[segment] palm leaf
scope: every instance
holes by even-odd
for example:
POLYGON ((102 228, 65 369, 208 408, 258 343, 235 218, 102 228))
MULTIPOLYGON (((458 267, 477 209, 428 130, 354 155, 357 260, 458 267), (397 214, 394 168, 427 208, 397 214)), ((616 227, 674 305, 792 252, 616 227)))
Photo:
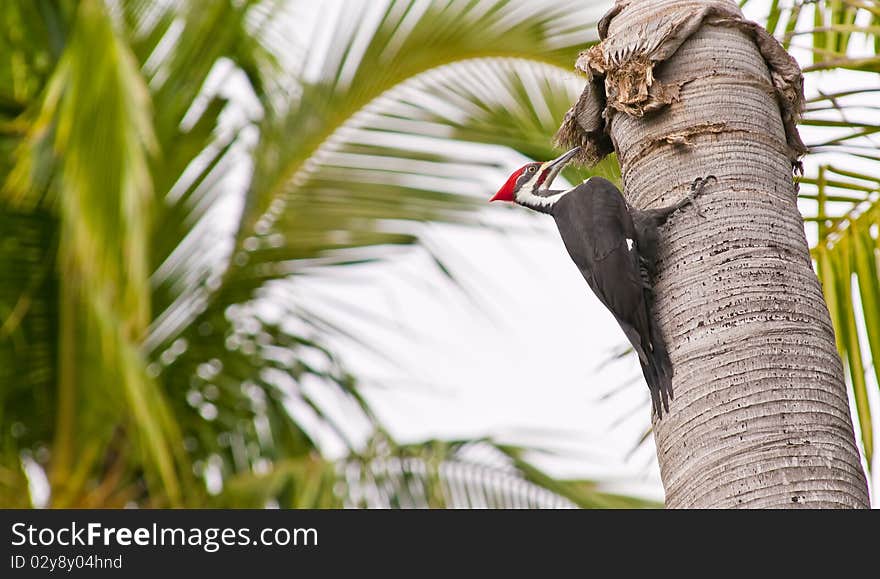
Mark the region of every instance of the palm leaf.
POLYGON ((164 397, 146 375, 138 344, 150 317, 147 249, 152 186, 148 168, 150 152, 155 149, 147 90, 128 47, 118 38, 102 4, 94 0, 81 1, 70 24, 69 37, 41 99, 36 105, 30 130, 16 149, 16 160, 2 191, 11 206, 26 207, 38 204, 57 206, 60 217, 58 260, 61 302, 60 323, 73 322, 80 330, 62 329, 60 336, 59 404, 55 436, 58 443, 52 465, 55 481, 75 478, 75 468, 88 470, 88 459, 74 467, 74 455, 100 457, 72 441, 109 440, 117 420, 100 420, 90 424, 79 419, 75 393, 65 391, 86 384, 109 403, 106 415, 125 417, 133 422, 141 450, 171 502, 178 501, 181 494, 173 448, 180 448, 180 437, 169 415, 164 397), (48 197, 30 184, 44 182, 35 172, 57 166, 57 175, 47 183, 48 197), (112 383, 121 384, 120 398, 113 389, 112 383))
MULTIPOLYGON (((57 8, 53 3, 6 3, 0 14, 18 33, 0 39, 0 154, 3 208, 0 219, 21 231, 0 253, 0 263, 21 271, 21 278, 3 290, 0 356, 28 354, 8 378, 23 387, 4 392, 4 422, 44 425, 27 433, 14 428, 0 438, 5 465, 29 456, 51 472, 54 505, 238 505, 331 506, 341 501, 334 488, 343 474, 319 454, 328 439, 337 442, 365 472, 392 456, 365 452, 357 432, 384 430, 329 342, 369 340, 328 319, 321 304, 300 300, 295 277, 389 257, 389 247, 422 243, 421 222, 479 223, 473 216, 502 168, 498 150, 538 159, 550 156, 549 138, 583 83, 566 72, 579 49, 593 38, 592 25, 602 6, 573 9, 566 2, 346 2, 325 18, 335 42, 317 43, 303 26, 290 35, 290 18, 315 14, 308 2, 232 1, 206 3, 84 0, 57 8), (39 362, 52 352, 56 335, 60 364, 47 373, 39 362), (220 225, 236 202, 244 206, 239 220, 220 225)), ((460 466, 456 446, 431 442, 393 451, 406 469, 386 472, 384 485, 420 485, 427 505, 447 504, 439 477, 419 472, 461 469, 468 492, 507 478, 481 465, 460 466)), ((510 449, 514 479, 554 488, 557 495, 584 506, 633 505, 582 482, 558 485, 510 449)), ((0 473, 2 497, 24 496, 22 469, 4 466, 0 473)), ((444 268, 442 253, 429 247, 437 267, 444 268)))
POLYGON ((434 440, 412 445, 378 445, 378 453, 351 459, 342 464, 348 506, 379 508, 423 508, 427 507, 472 508, 657 508, 658 504, 642 499, 615 495, 602 490, 592 481, 557 481, 526 458, 526 449, 489 440, 477 441, 440 441, 434 440))
MULTIPOLYGON (((499 99, 488 106, 476 91, 442 80, 475 68, 476 49, 450 29, 450 50, 460 41, 463 63, 435 66, 454 58, 444 52, 429 63, 423 51, 412 70, 427 69, 411 79, 402 74, 341 82, 346 67, 329 54, 322 57, 335 64, 322 72, 329 80, 301 82, 288 112, 276 114, 277 102, 266 102, 242 224, 251 218, 253 206, 269 207, 252 225, 250 236, 241 238, 244 225, 239 228, 239 247, 217 267, 191 272, 210 237, 180 243, 153 277, 166 288, 165 280, 178 280, 166 295, 175 296, 157 316, 146 342, 156 362, 154 367, 171 390, 190 392, 189 401, 177 410, 187 424, 198 424, 199 451, 223 458, 224 472, 236 473, 261 460, 299 455, 313 448, 315 437, 331 436, 353 450, 351 436, 332 419, 307 386, 318 379, 336 400, 348 400, 349 420, 376 421, 334 356, 316 345, 339 331, 314 314, 319 308, 278 300, 280 288, 293 283, 290 277, 327 267, 370 261, 385 255, 387 245, 412 244, 419 239, 410 221, 465 221, 476 204, 467 192, 480 190, 495 162, 467 162, 448 144, 450 135, 475 143, 499 142, 488 128, 492 122, 515 126, 509 145, 527 153, 549 155, 548 140, 582 82, 549 64, 492 62, 489 69, 501 64, 499 99), (502 117, 502 103, 523 97, 521 74, 525 71, 544 88, 531 97, 545 109, 541 125, 518 124, 519 118, 502 117), (272 432, 289 433, 284 444, 258 445, 242 460, 231 447, 219 447, 211 440, 252 439, 256 420, 268 421, 272 432), (411 106, 412 91, 467 104, 470 117, 438 118, 432 111, 411 106), (224 405, 212 403, 220 415, 205 424, 199 408, 204 406, 203 389, 214 387, 220 378, 228 382, 224 405), (253 415, 247 400, 236 403, 235 385, 244 382, 272 403, 253 415), (211 359, 224 360, 222 375, 207 381, 188 378, 211 359), (297 172, 278 197, 266 197, 265 188, 282 172, 297 172), (284 313, 283 318, 298 320, 298 331, 256 313, 267 306, 284 313), (279 375, 262 371, 267 365, 289 375, 283 386, 278 384, 279 375), (314 356, 322 359, 324 368, 293 362, 314 356), (426 127, 445 130, 445 139, 438 139, 426 127), (313 426, 304 430, 298 423, 305 415, 313 426), (291 407, 301 415, 292 418, 287 412, 291 407), (359 98, 363 107, 351 106, 359 98), (231 315, 230 304, 239 304, 231 315)), ((562 20, 561 15, 525 25, 531 10, 511 21, 499 7, 480 16, 482 24, 508 21, 498 32, 498 46, 507 46, 506 34, 534 33, 562 20)), ((392 5, 367 47, 358 66, 377 70, 401 16, 392 5)), ((196 196, 211 196, 212 183, 188 188, 196 196)), ((433 34, 437 31, 417 22, 413 30, 433 34)), ((529 50, 550 41, 539 35, 529 50)), ((210 216, 202 212, 190 221, 202 222, 210 216)), ((421 16, 452 18, 456 12, 421 16)), ((541 49, 553 56, 560 49, 541 49)), ((348 17, 359 15, 360 4, 348 17)))
MULTIPOLYGON (((868 386, 867 375, 873 365, 875 384, 880 384, 880 370, 873 361, 880 359, 880 336, 878 332, 880 321, 880 279, 877 266, 878 244, 875 236, 880 206, 877 202, 877 188, 867 188, 866 198, 847 201, 838 195, 838 203, 845 202, 851 209, 834 220, 828 219, 822 207, 827 203, 825 190, 831 187, 824 174, 837 172, 833 167, 823 167, 817 182, 821 224, 820 241, 814 250, 823 289, 836 330, 838 348, 849 369, 850 381, 860 427, 863 448, 869 466, 873 455, 873 436, 870 407, 867 391, 868 386)), ((856 176, 867 182, 871 177, 847 171, 845 177, 856 176)), ((848 183, 835 180, 836 186, 843 187, 848 183)), ((847 191, 857 190, 855 183, 847 191)))

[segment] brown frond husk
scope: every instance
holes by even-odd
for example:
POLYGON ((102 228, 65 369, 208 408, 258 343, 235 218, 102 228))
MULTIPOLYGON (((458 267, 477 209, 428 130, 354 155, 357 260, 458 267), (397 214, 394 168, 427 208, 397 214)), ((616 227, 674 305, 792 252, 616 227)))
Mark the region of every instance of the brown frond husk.
POLYGON ((611 151, 606 128, 613 114, 620 112, 638 118, 657 111, 679 100, 682 86, 691 81, 687 79, 672 83, 662 83, 654 77, 654 69, 674 54, 683 43, 704 25, 738 28, 752 39, 769 69, 773 92, 779 105, 791 161, 796 168, 800 158, 807 150, 796 127, 804 109, 803 78, 799 65, 763 27, 745 19, 737 8, 726 2, 683 2, 675 9, 666 11, 645 21, 638 32, 621 35, 609 34, 611 19, 632 4, 632 0, 619 0, 600 22, 598 28, 602 42, 581 53, 574 67, 591 79, 579 100, 566 116, 556 138, 557 143, 567 146, 583 146, 582 160, 594 163, 611 151))

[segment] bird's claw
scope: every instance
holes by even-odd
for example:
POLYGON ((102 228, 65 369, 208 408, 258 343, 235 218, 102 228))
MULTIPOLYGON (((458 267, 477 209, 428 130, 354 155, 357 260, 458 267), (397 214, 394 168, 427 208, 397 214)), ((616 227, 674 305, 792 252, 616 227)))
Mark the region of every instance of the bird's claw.
POLYGON ((690 205, 692 205, 697 215, 705 219, 706 217, 695 198, 702 194, 703 190, 710 180, 711 180, 717 183, 718 179, 713 175, 710 175, 704 178, 699 177, 694 180, 691 186, 691 190, 688 198, 690 205))
POLYGON ((691 188, 691 192, 698 196, 702 191, 706 184, 711 180, 717 183, 718 179, 713 175, 710 175, 704 178, 700 177, 696 178, 692 184, 691 188))

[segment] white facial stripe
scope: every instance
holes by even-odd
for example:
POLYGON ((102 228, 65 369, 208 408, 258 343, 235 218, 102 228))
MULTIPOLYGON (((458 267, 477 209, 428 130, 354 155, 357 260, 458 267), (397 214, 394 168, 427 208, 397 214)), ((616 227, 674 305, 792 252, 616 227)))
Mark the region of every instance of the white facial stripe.
MULTIPOLYGON (((552 206, 568 193, 574 190, 574 188, 548 196, 536 195, 532 192, 537 181, 537 177, 542 173, 544 168, 549 162, 542 165, 542 170, 538 172, 516 192, 516 201, 523 205, 531 207, 539 207, 543 208, 552 206)), ((588 179, 583 182, 588 182, 592 177, 588 179)))
POLYGON ((572 189, 548 196, 543 196, 535 195, 530 188, 526 189, 524 186, 516 195, 516 201, 523 205, 533 207, 550 207, 560 200, 566 194, 573 190, 572 189))

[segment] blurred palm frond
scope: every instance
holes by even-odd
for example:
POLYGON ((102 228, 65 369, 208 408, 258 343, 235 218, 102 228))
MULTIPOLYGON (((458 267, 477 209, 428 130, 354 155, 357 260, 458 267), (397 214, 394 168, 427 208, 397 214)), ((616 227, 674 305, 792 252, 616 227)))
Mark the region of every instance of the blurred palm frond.
POLYGON ((321 455, 328 439, 362 461, 364 436, 384 429, 330 343, 330 335, 369 341, 333 324, 295 296, 296 276, 389 257, 389 247, 419 244, 422 222, 477 223, 472 214, 498 173, 502 151, 543 158, 553 154, 547 143, 582 82, 567 73, 578 51, 591 40, 601 6, 572 8, 565 2, 462 1, 427 3, 406 0, 326 3, 221 0, 212 3, 83 0, 57 3, 15 0, 0 7, 0 120, 0 266, 10 273, 0 292, 0 369, 5 387, 0 393, 0 503, 27 505, 27 463, 48 473, 52 506, 85 506, 242 504, 333 505, 340 471, 321 455))

